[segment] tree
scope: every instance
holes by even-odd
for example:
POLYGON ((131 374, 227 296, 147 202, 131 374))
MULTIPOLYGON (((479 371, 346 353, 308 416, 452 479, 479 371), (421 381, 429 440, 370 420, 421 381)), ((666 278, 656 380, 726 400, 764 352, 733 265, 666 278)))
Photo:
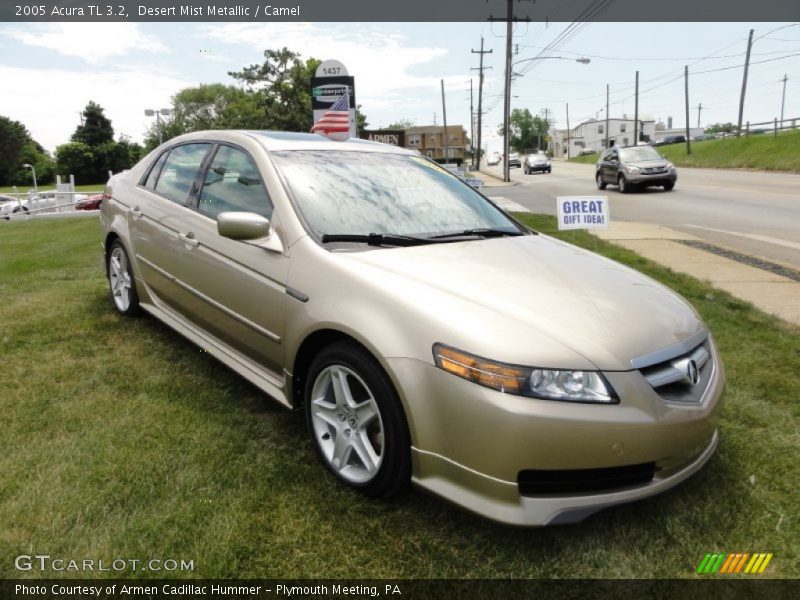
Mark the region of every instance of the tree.
POLYGON ((720 132, 727 133, 733 133, 737 131, 737 126, 730 122, 725 123, 716 123, 708 126, 704 129, 706 133, 716 133, 720 132))
MULTIPOLYGON (((539 148, 539 140, 544 138, 548 134, 549 128, 549 124, 547 120, 537 116, 533 117, 528 109, 513 109, 509 121, 509 144, 512 149, 518 152, 521 152, 535 148, 539 148)), ((503 136, 503 128, 500 124, 498 134, 503 136)))
POLYGON ((385 129, 400 129, 404 130, 415 126, 415 124, 411 119, 404 118, 391 123, 385 129))
MULTIPOLYGON (((58 172, 65 175, 71 174, 75 175, 77 182, 85 184, 97 182, 97 171, 95 155, 90 147, 86 144, 82 142, 70 142, 56 147, 56 167, 58 172)), ((105 178, 101 178, 100 181, 105 181, 105 178)))
POLYGON ((71 138, 72 142, 81 142, 90 147, 97 146, 104 143, 113 142, 114 136, 114 131, 110 121, 104 114, 104 109, 100 106, 92 101, 90 101, 82 113, 83 117, 82 124, 77 127, 71 138))
MULTIPOLYGON (((284 48, 280 50, 265 50, 265 63, 252 65, 239 72, 229 72, 231 76, 243 83, 244 87, 219 84, 212 84, 183 89, 172 98, 172 114, 161 122, 161 139, 166 140, 184 133, 207 129, 257 129, 309 132, 313 123, 311 96, 311 79, 321 61, 311 58, 303 62, 299 54, 284 48)), ((158 131, 154 122, 145 136, 145 150, 149 151, 158 145, 158 131)), ((359 132, 368 127, 367 118, 358 104, 356 125, 359 132)))
MULTIPOLYGON (((267 129, 267 121, 264 111, 259 107, 257 95, 238 87, 220 84, 204 84, 196 87, 186 88, 178 92, 172 99, 172 114, 167 118, 161 120, 162 139, 167 140, 187 132, 211 129, 267 129)), ((158 126, 155 121, 145 136, 145 147, 149 150, 158 145, 158 126)))
POLYGON ((309 132, 313 124, 311 105, 311 80, 317 67, 321 61, 311 58, 304 62, 299 59, 300 55, 285 48, 278 50, 265 50, 264 55, 265 59, 264 63, 251 65, 238 72, 229 72, 229 75, 242 82, 256 97, 259 108, 263 111, 266 128, 285 131, 309 132))
POLYGON ((35 167, 38 181, 44 183, 52 182, 53 174, 53 168, 52 159, 42 146, 33 139, 25 126, 21 123, 4 116, 0 116, 0 171, 0 184, 11 185, 32 185, 31 171, 21 165, 30 164, 35 167))

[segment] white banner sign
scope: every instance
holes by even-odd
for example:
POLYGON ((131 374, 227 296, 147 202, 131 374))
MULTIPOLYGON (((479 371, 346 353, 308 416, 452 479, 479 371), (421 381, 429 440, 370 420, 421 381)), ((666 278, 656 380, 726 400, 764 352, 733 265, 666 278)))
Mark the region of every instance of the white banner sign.
POLYGON ((599 228, 608 228, 610 223, 610 215, 607 197, 603 196, 569 196, 557 198, 557 217, 559 230, 599 228))

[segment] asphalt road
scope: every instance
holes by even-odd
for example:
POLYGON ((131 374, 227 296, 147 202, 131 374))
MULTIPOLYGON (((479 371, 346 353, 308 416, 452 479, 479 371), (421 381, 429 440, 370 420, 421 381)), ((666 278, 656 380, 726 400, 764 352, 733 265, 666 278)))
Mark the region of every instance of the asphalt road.
MULTIPOLYGON (((511 168, 511 178, 522 185, 483 188, 488 196, 503 196, 535 212, 556 214, 555 198, 559 196, 582 195, 604 195, 608 197, 611 219, 661 225, 693 235, 707 242, 749 255, 756 256, 800 270, 800 175, 730 170, 678 168, 678 183, 673 191, 665 192, 658 187, 621 195, 613 185, 602 191, 597 190, 594 180, 594 165, 553 161, 551 174, 525 175, 521 169, 511 168)), ((503 175, 501 166, 484 169, 503 175)))

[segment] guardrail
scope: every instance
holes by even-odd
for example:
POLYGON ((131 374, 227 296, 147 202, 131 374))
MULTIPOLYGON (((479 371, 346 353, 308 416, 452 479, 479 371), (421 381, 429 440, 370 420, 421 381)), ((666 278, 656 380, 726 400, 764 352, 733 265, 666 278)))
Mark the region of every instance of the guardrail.
POLYGON ((748 120, 742 130, 741 134, 745 136, 768 133, 772 129, 773 136, 777 136, 778 131, 797 129, 800 124, 800 117, 780 120, 776 117, 772 121, 768 121, 756 123, 750 123, 748 120))

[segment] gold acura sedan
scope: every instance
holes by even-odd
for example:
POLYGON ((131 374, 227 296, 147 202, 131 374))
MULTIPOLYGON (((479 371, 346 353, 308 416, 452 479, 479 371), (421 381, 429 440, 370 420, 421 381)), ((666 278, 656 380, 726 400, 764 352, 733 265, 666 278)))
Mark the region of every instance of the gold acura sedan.
POLYGON ((529 229, 450 173, 413 151, 365 141, 334 142, 318 135, 253 131, 207 131, 180 136, 160 146, 129 171, 111 178, 101 210, 107 272, 114 308, 125 316, 143 309, 206 350, 288 408, 303 408, 319 460, 342 482, 374 498, 400 494, 410 483, 485 517, 510 524, 540 525, 576 522, 601 508, 646 497, 668 490, 700 469, 716 451, 724 372, 713 339, 693 308, 674 292, 631 269, 529 229))

